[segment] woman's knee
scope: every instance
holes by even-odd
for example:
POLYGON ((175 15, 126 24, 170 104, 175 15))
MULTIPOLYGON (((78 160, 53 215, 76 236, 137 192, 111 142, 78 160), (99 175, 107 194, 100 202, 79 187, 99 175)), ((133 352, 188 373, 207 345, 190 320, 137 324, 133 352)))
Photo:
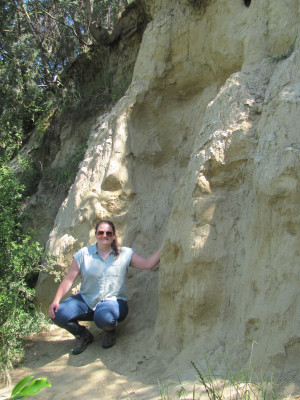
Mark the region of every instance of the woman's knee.
POLYGON ((55 316, 56 317, 52 318, 53 323, 59 326, 64 325, 71 319, 70 312, 70 310, 65 304, 61 303, 57 311, 55 311, 55 316))
POLYGON ((98 310, 100 311, 94 313, 94 321, 97 327, 104 330, 111 330, 115 328, 117 324, 117 319, 113 313, 107 310, 101 310, 103 311, 98 310))
POLYGON ((118 322, 121 322, 127 317, 128 313, 128 305, 127 301, 121 300, 119 298, 118 302, 119 308, 119 315, 118 322))
POLYGON ((60 303, 58 309, 55 313, 55 317, 51 320, 57 325, 63 325, 67 323, 78 315, 83 314, 85 310, 83 309, 82 308, 82 300, 77 298, 79 296, 73 296, 66 299, 60 303))
POLYGON ((115 301, 106 301, 98 304, 96 309, 94 313, 94 321, 97 326, 101 329, 108 330, 114 329, 116 327, 119 316, 119 307, 117 302, 115 301))
POLYGON ((94 321, 97 326, 101 329, 107 330, 111 330, 115 328, 119 322, 123 321, 126 317, 128 312, 128 307, 127 302, 122 300, 116 301, 107 301, 99 303, 94 313, 94 321))

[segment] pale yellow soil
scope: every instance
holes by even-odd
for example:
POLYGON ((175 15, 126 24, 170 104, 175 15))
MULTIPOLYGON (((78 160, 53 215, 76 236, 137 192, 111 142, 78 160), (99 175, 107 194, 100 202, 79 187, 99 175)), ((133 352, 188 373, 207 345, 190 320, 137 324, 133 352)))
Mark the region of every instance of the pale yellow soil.
MULTIPOLYGON (((193 388, 196 388, 195 399, 207 399, 204 388, 200 386, 195 374, 180 357, 167 360, 166 354, 161 353, 153 340, 151 347, 150 344, 153 331, 146 328, 142 331, 132 330, 128 324, 118 328, 118 339, 116 345, 110 349, 103 350, 101 346, 102 332, 91 323, 90 328, 96 340, 89 345, 84 352, 76 356, 72 355, 71 350, 75 340, 71 334, 51 324, 50 330, 32 336, 27 342, 25 348, 25 355, 22 365, 11 373, 11 385, 2 385, 0 389, 0 400, 6 399, 10 394, 13 387, 17 382, 26 376, 32 375, 36 378, 47 377, 51 384, 50 388, 42 389, 39 394, 31 398, 38 400, 116 400, 120 399, 133 400, 174 400, 179 398, 178 394, 180 389, 179 378, 187 392, 179 397, 186 400, 193 400, 193 388)), ((300 383, 293 373, 293 377, 288 376, 279 387, 278 399, 300 400, 300 383)))
POLYGON ((34 336, 26 343, 26 352, 22 367, 16 369, 11 375, 12 381, 11 386, 1 387, 0 392, 0 400, 8 397, 14 384, 24 377, 30 375, 36 377, 47 377, 51 384, 51 388, 46 388, 33 398, 37 400, 45 400, 108 399, 160 399, 158 380, 161 374, 160 365, 155 357, 144 349, 139 335, 133 335, 120 329, 117 343, 113 348, 104 350, 101 346, 101 331, 91 328, 96 340, 83 352, 75 357, 70 351, 74 342, 73 337, 62 329, 52 326, 49 331, 34 336))

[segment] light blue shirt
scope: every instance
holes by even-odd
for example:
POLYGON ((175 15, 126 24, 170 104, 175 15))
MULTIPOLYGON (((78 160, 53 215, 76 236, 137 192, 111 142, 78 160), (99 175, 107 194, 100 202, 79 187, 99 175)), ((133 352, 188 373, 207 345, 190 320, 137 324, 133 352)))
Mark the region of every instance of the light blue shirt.
POLYGON ((134 250, 125 246, 121 248, 119 256, 115 258, 115 252, 111 251, 107 258, 103 260, 97 250, 96 244, 90 246, 84 247, 74 254, 73 256, 79 267, 82 279, 80 290, 79 292, 90 308, 94 310, 99 302, 106 300, 116 300, 118 299, 127 300, 126 287, 126 273, 130 263, 134 250))

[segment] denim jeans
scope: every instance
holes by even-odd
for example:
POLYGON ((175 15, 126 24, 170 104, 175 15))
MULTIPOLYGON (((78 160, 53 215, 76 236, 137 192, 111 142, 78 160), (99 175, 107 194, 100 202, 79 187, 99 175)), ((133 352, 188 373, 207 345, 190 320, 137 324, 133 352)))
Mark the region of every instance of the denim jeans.
POLYGON ((111 301, 104 301, 99 303, 94 311, 88 306, 80 294, 78 294, 68 298, 60 303, 59 307, 52 321, 58 326, 65 329, 75 336, 79 336, 83 334, 86 328, 78 323, 78 321, 94 321, 97 327, 106 331, 112 331, 117 325, 117 324, 125 319, 128 313, 128 306, 127 302, 123 300, 111 301))

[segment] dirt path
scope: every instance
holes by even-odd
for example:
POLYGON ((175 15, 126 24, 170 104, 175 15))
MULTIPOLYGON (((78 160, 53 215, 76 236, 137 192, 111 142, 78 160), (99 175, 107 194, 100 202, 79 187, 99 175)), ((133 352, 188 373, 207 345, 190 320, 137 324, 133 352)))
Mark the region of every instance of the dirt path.
MULTIPOLYGON (((23 363, 23 367, 16 369, 12 374, 12 386, 25 376, 32 375, 36 377, 47 377, 52 386, 41 390, 40 394, 33 397, 37 400, 82 400, 139 399, 156 400, 161 399, 158 381, 166 367, 158 357, 143 347, 143 333, 132 335, 125 330, 120 332, 117 343, 113 348, 105 350, 101 348, 101 332, 90 327, 96 339, 82 354, 75 356, 70 353, 73 343, 73 337, 65 331, 52 325, 49 331, 33 336, 26 345, 26 354, 23 363)), ((0 392, 0 400, 8 397, 11 392, 11 387, 1 387, 0 392)))
MULTIPOLYGON (((26 344, 23 366, 13 371, 11 375, 12 381, 11 386, 0 387, 0 400, 6 399, 10 395, 12 388, 18 381, 26 376, 32 375, 36 378, 46 376, 51 383, 51 388, 42 389, 33 399, 38 400, 145 400, 178 399, 179 377, 188 393, 180 398, 187 400, 193 399, 193 389, 196 382, 196 398, 206 399, 204 388, 200 393, 196 377, 191 370, 187 370, 188 364, 179 359, 169 359, 157 349, 155 339, 151 341, 153 332, 149 329, 131 331, 130 327, 119 328, 117 344, 110 349, 104 350, 101 346, 101 331, 91 324, 90 329, 96 339, 81 355, 73 356, 70 351, 74 342, 73 336, 53 324, 48 331, 32 336, 26 344), (182 370, 178 370, 180 364, 182 370)), ((279 385, 280 392, 279 399, 300 400, 300 381, 293 372, 292 376, 286 376, 286 381, 279 385)))

